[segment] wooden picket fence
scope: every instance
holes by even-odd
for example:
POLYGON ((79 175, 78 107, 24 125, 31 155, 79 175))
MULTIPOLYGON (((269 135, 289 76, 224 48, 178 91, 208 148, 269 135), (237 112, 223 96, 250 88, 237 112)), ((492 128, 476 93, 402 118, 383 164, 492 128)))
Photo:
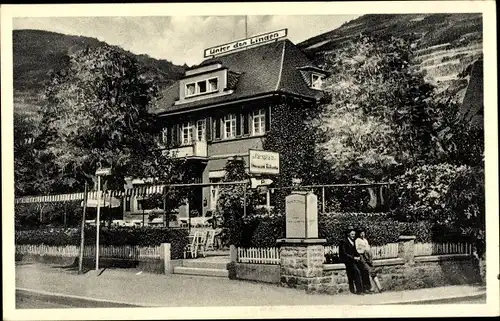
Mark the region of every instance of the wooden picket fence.
MULTIPOLYGON (((371 249, 372 254, 374 259, 384 259, 397 258, 398 256, 398 243, 388 243, 388 244, 381 246, 372 246, 371 249)), ((337 246, 325 246, 324 249, 325 255, 328 254, 339 255, 339 247, 337 246)), ((325 260, 326 262, 326 257, 325 260)))
POLYGON ((239 263, 248 263, 271 264, 280 264, 280 256, 278 248, 273 247, 271 248, 237 248, 237 259, 239 263))
POLYGON ((386 259, 397 258, 398 256, 398 243, 388 243, 388 244, 381 246, 373 246, 372 245, 371 250, 373 257, 373 259, 386 259))
MULTIPOLYGON (((129 259, 133 260, 146 259, 160 259, 160 246, 152 247, 128 246, 99 246, 99 257, 129 259)), ((26 254, 37 255, 59 256, 66 257, 78 257, 80 253, 80 249, 79 246, 58 246, 36 245, 16 245, 16 253, 26 255, 26 254)), ((95 249, 96 249, 95 245, 84 246, 84 257, 95 257, 96 253, 95 249)))
POLYGON ((44 255, 51 256, 72 257, 77 257, 79 254, 79 246, 50 246, 41 244, 43 245, 16 245, 16 254, 29 255, 44 255))
POLYGON ((445 255, 448 254, 463 254, 470 255, 474 252, 471 244, 463 243, 415 243, 415 251, 414 255, 417 256, 445 255))

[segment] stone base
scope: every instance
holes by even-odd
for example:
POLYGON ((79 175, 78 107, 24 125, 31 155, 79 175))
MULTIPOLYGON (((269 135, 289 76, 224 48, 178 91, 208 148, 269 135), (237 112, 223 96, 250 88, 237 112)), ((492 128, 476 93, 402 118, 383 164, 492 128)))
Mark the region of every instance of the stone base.
POLYGON ((278 241, 280 242, 280 256, 281 260, 280 269, 280 285, 287 287, 291 287, 301 289, 307 289, 319 282, 319 278, 323 276, 324 246, 323 248, 324 239, 283 239, 278 241))

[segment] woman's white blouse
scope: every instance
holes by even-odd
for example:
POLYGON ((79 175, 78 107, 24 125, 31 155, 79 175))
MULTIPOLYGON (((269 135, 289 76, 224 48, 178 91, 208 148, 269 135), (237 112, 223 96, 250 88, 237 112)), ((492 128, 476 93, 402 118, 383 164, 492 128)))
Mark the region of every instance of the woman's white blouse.
POLYGON ((357 238, 355 242, 357 252, 362 255, 365 251, 369 251, 370 250, 370 246, 367 240, 365 239, 357 238))

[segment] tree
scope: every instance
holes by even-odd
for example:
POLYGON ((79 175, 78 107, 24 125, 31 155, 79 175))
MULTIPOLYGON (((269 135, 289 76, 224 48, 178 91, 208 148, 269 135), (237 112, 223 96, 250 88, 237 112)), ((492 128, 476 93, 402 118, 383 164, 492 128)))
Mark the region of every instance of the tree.
POLYGON ((435 105, 433 103, 434 88, 424 80, 424 75, 410 64, 412 50, 411 41, 395 38, 379 38, 371 36, 360 36, 339 50, 325 55, 325 68, 332 74, 325 82, 324 88, 331 97, 331 101, 324 107, 321 117, 316 121, 316 125, 323 130, 329 139, 318 147, 327 150, 326 157, 339 179, 356 177, 366 181, 380 180, 390 175, 400 168, 414 165, 421 161, 430 161, 433 155, 433 118, 435 105))
POLYGON ((57 170, 57 180, 64 183, 64 190, 73 189, 81 189, 83 182, 93 180, 95 171, 99 167, 112 167, 108 189, 122 189, 125 176, 145 178, 155 178, 159 182, 171 181, 178 169, 178 163, 168 156, 163 154, 158 145, 159 123, 149 110, 159 95, 155 85, 140 73, 136 60, 108 46, 92 49, 85 49, 72 54, 69 58, 69 67, 53 75, 51 82, 46 92, 46 103, 42 111, 43 133, 42 140, 57 170))
POLYGON ((31 120, 27 114, 18 112, 14 112, 13 122, 14 132, 14 177, 15 195, 20 196, 28 194, 33 190, 33 185, 34 174, 33 167, 36 161, 35 152, 33 149, 34 131, 31 120))

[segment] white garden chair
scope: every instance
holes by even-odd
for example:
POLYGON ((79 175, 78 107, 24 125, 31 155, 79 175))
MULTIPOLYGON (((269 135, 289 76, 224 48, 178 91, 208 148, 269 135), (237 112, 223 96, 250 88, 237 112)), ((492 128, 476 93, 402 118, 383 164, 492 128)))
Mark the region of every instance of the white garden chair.
POLYGON ((198 232, 198 249, 197 251, 201 252, 203 257, 206 257, 206 249, 207 233, 205 232, 198 232))
POLYGON ((184 249, 184 260, 185 258, 186 260, 188 252, 190 254, 191 258, 196 258, 199 246, 199 232, 197 231, 191 236, 190 234, 188 237, 190 241, 189 244, 186 245, 184 249))
POLYGON ((214 230, 208 230, 206 234, 207 236, 206 235, 205 251, 214 251, 215 249, 215 239, 216 231, 214 230))

